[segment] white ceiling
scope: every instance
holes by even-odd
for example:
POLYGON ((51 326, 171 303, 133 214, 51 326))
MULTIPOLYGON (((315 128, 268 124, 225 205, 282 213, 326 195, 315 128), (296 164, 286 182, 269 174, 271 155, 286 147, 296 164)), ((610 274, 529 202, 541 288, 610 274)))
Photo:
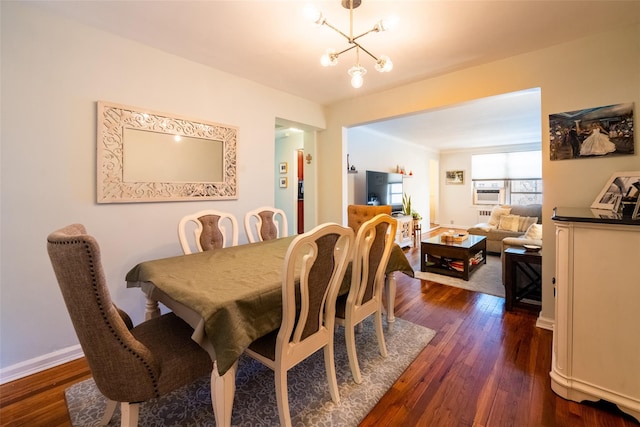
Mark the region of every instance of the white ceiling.
MULTIPOLYGON (((365 0, 354 12, 354 34, 365 32, 384 16, 396 15, 399 23, 393 31, 368 34, 358 41, 375 56, 385 54, 392 58, 394 69, 389 73, 377 73, 372 59, 361 53, 360 62, 368 70, 361 89, 352 89, 347 71, 355 62, 355 51, 342 54, 337 67, 323 68, 318 60, 327 48, 342 50, 348 46, 346 40, 327 27, 317 28, 304 17, 304 8, 310 4, 323 12, 329 22, 345 33, 349 33, 349 12, 341 6, 340 0, 322 1, 283 0, 133 1, 48 1, 27 3, 94 27, 324 105, 328 105, 349 98, 372 93, 468 67, 551 46, 599 32, 640 22, 640 1, 521 0, 501 1, 415 0, 411 1, 365 0)), ((402 138, 423 135, 427 128, 446 132, 444 109, 433 126, 421 120, 420 128, 394 123, 396 133, 405 128, 410 134, 396 136, 402 138)), ((466 123, 473 128, 470 105, 466 105, 466 123)), ((378 124, 375 130, 385 132, 383 125, 378 124)), ((501 115, 508 119, 508 110, 501 115)), ((451 119, 460 127, 460 120, 451 119)))
POLYGON ((460 150, 482 147, 489 147, 526 144, 541 144, 541 95, 539 89, 531 89, 481 99, 435 110, 431 110, 402 117, 397 117, 364 125, 361 128, 373 134, 380 134, 400 141, 423 145, 435 151, 460 150))

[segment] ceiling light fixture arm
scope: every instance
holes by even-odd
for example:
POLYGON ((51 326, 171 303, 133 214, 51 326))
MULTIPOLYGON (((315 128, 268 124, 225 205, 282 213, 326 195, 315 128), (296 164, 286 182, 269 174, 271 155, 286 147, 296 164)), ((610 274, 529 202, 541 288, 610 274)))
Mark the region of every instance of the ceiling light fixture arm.
POLYGON ((352 40, 351 37, 332 25, 328 22, 325 20, 326 21, 322 22, 322 25, 325 25, 335 31, 341 35, 351 43, 352 40))
POLYGON ((376 61, 378 61, 378 58, 371 53, 366 49, 356 42, 351 42, 360 49, 367 54, 376 61))
POLYGON ((359 56, 360 49, 369 56, 376 62, 375 69, 380 72, 387 72, 392 70, 393 65, 390 59, 385 55, 376 56, 361 45, 357 40, 372 32, 381 32, 386 31, 389 27, 389 21, 383 20, 378 21, 371 29, 357 36, 353 37, 353 9, 361 5, 361 0, 342 0, 343 7, 348 8, 350 13, 349 32, 349 36, 328 22, 322 13, 318 12, 314 13, 311 20, 317 25, 322 26, 327 26, 345 38, 350 45, 349 47, 337 53, 332 49, 328 49, 321 59, 322 66, 337 66, 338 58, 341 54, 356 48, 356 64, 348 70, 348 74, 352 76, 352 86, 359 88, 362 84, 362 77, 366 73, 366 69, 360 65, 359 56))

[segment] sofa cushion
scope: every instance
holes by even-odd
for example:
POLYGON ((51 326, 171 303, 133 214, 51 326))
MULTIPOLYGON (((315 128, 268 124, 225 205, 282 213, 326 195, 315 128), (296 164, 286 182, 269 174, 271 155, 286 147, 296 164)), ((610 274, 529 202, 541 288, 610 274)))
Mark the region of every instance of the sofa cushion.
POLYGON ((493 229, 486 233, 481 234, 486 236, 488 241, 494 241, 499 242, 506 237, 522 237, 522 232, 516 232, 503 230, 493 229))
POLYGON ((523 237, 526 239, 537 240, 541 240, 542 238, 542 226, 543 225, 535 223, 537 224, 533 224, 528 228, 523 237))
POLYGON ((489 224, 497 227, 499 225, 500 219, 503 215, 509 215, 511 210, 511 206, 502 205, 500 206, 495 206, 492 210, 491 215, 489 220, 489 224))
POLYGON ((513 231, 515 232, 519 230, 520 216, 516 215, 502 215, 499 221, 498 230, 513 231))
POLYGON ((518 227, 518 231, 525 232, 529 227, 529 226, 538 222, 538 217, 520 216, 519 226, 518 227))
POLYGON ((488 223, 478 223, 472 227, 467 230, 470 233, 468 234, 485 235, 489 232, 497 229, 497 226, 491 225, 488 223))
POLYGON ((502 240, 503 250, 510 247, 521 247, 524 245, 533 245, 542 246, 542 240, 536 239, 529 239, 522 237, 507 237, 502 240))
POLYGON ((529 205, 512 205, 509 213, 513 215, 525 216, 532 217, 538 217, 537 223, 541 223, 542 207, 540 204, 533 204, 529 205))

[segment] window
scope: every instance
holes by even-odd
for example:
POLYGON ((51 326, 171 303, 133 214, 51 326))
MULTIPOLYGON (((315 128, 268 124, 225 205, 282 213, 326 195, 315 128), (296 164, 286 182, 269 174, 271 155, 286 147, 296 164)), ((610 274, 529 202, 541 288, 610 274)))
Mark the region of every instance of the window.
POLYGON ((516 205, 538 204, 542 204, 542 179, 531 179, 529 180, 509 180, 508 185, 507 197, 509 201, 509 204, 516 205))
POLYGON ((525 151, 519 152, 499 153, 472 155, 472 171, 473 195, 474 203, 482 198, 478 193, 486 192, 488 188, 504 188, 504 203, 512 205, 541 204, 542 202, 541 151, 525 151))
POLYGON ((402 182, 398 183, 391 183, 389 186, 389 196, 390 204, 393 205, 399 204, 402 205, 403 187, 403 186, 402 182))

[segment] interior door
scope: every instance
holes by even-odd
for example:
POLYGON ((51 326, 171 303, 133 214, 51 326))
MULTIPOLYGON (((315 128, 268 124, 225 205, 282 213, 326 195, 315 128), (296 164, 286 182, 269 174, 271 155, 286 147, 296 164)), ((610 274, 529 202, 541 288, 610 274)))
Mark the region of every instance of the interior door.
POLYGON ((298 190, 297 205, 297 233, 300 234, 304 233, 304 154, 303 150, 297 150, 297 186, 298 190))

